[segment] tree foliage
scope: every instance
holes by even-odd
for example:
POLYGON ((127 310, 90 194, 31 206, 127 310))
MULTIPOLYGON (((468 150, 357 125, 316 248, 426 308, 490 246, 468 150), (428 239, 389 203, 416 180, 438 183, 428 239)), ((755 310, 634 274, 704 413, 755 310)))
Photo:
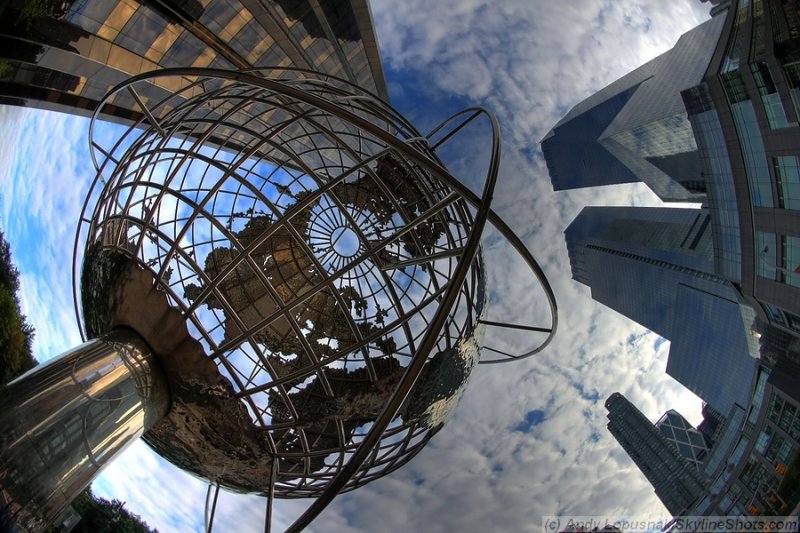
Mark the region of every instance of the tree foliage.
POLYGON ((17 293, 19 289, 19 273, 13 263, 10 246, 0 230, 0 384, 6 383, 38 364, 32 353, 32 342, 35 330, 26 321, 25 316, 21 314, 17 293))
POLYGON ((19 288, 19 273, 12 261, 12 257, 10 245, 5 239, 3 232, 0 230, 0 285, 15 296, 19 288))
POLYGON ((21 23, 28 27, 35 21, 40 18, 49 17, 57 17, 63 15, 70 3, 63 0, 21 0, 16 5, 18 15, 17 24, 21 23))
MULTIPOLYGON (((10 245, 5 239, 4 234, 0 230, 0 387, 36 365, 37 361, 32 355, 32 342, 35 330, 26 321, 26 317, 21 313, 17 294, 19 290, 19 272, 13 262, 10 245)), ((90 488, 78 496, 71 505, 83 519, 72 531, 77 532, 151 533, 155 532, 138 516, 124 509, 124 503, 117 500, 108 500, 94 496, 90 488)))
POLYGON ((104 532, 123 533, 154 533, 158 531, 152 529, 137 515, 124 508, 124 502, 115 499, 110 501, 94 495, 90 487, 78 496, 72 504, 73 508, 82 518, 72 531, 74 533, 100 533, 104 532))

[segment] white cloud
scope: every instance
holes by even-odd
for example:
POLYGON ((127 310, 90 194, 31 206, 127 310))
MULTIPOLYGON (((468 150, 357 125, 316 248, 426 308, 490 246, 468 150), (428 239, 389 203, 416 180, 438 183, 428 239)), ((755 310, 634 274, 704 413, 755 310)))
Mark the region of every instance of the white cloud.
POLYGON ((11 243, 15 261, 21 273, 21 296, 23 311, 36 329, 33 352, 41 360, 45 360, 80 342, 72 306, 72 243, 79 210, 92 175, 82 159, 88 122, 81 118, 51 113, 40 113, 26 110, 17 124, 17 144, 12 154, 7 154, 0 178, 3 184, 2 207, 4 228, 11 243))
MULTIPOLYGON (((656 347, 658 337, 591 300, 588 289, 571 280, 562 232, 585 204, 653 205, 657 199, 643 186, 618 186, 553 194, 537 141, 572 105, 672 45, 679 35, 704 19, 707 6, 695 2, 577 1, 563 2, 512 0, 490 4, 473 0, 407 1, 373 0, 372 7, 384 61, 393 73, 391 93, 404 103, 404 111, 421 124, 442 119, 437 108, 414 97, 415 92, 437 104, 453 96, 492 108, 499 115, 505 140, 502 179, 495 196, 496 208, 522 236, 551 279, 560 307, 560 333, 550 349, 517 365, 478 367, 454 418, 413 462, 386 478, 339 497, 310 529, 318 531, 432 531, 531 530, 540 527, 542 515, 619 513, 648 516, 663 509, 642 475, 605 429, 604 398, 618 389, 653 419, 674 406, 695 420, 699 402, 664 373, 668 342, 656 347), (547 418, 528 433, 513 432, 528 412, 541 409, 547 418)), ((37 329, 36 354, 46 358, 77 342, 69 289, 74 221, 91 174, 85 148, 86 125, 80 119, 31 113, 17 142, 17 159, 26 165, 0 169, 15 174, 13 184, 2 174, 4 225, 20 258, 26 311, 37 329), (38 229, 29 235, 22 221, 38 229)), ((104 473, 98 493, 128 501, 126 506, 163 531, 201 530, 205 485, 156 459, 143 443, 137 443, 104 473)), ((493 249, 499 282, 492 287, 502 301, 514 303, 493 311, 525 315, 527 305, 542 306, 539 293, 519 291, 527 276, 503 248, 493 249)), ((226 495, 216 520, 219 530, 255 531, 262 529, 263 501, 226 495)), ((276 529, 282 529, 307 506, 307 502, 279 501, 276 507, 276 529)))

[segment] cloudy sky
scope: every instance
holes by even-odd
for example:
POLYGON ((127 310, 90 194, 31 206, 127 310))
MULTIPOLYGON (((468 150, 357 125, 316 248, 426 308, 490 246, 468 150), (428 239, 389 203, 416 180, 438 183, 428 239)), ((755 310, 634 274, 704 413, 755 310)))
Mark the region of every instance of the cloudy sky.
MULTIPOLYGON (((386 478, 337 499, 310 529, 320 531, 539 531, 543 515, 620 515, 651 517, 666 513, 645 479, 605 429, 604 399, 615 390, 624 393, 653 421, 668 408, 676 408, 694 422, 699 421, 700 401, 664 373, 669 343, 591 300, 589 289, 572 281, 562 232, 584 205, 658 205, 658 199, 643 186, 620 186, 553 194, 538 142, 572 105, 673 45, 679 35, 707 18, 708 5, 692 0, 661 2, 654 0, 507 0, 490 5, 480 0, 372 0, 372 7, 393 103, 424 131, 456 109, 475 104, 486 105, 499 116, 504 140, 504 158, 494 204, 539 258, 553 286, 560 308, 560 333, 545 353, 512 366, 496 365, 478 368, 452 420, 413 462, 386 478)), ((88 122, 81 118, 0 106, 0 223, 12 245, 21 274, 25 313, 36 328, 35 355, 43 361, 80 342, 72 307, 70 270, 75 220, 92 173, 86 149, 88 122)), ((96 493, 119 499, 160 531, 202 531, 205 485, 171 467, 138 441, 95 482, 96 493)), ((224 494, 215 523, 221 531, 263 531, 264 500, 224 494)), ((527 293, 517 267, 496 260, 492 269, 499 298, 509 293, 527 305, 536 305, 536 292, 527 293)), ((309 504, 303 501, 277 502, 274 528, 281 530, 309 504)))

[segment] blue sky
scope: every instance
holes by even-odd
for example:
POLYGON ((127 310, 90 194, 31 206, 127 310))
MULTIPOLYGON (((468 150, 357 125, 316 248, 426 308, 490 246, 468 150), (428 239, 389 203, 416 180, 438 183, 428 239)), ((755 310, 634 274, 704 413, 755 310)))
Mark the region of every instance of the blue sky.
MULTIPOLYGON (((641 184, 553 194, 537 142, 572 105, 666 49, 684 32, 706 18, 708 5, 689 0, 670 2, 619 0, 552 2, 544 0, 511 0, 489 4, 475 0, 406 1, 373 0, 372 7, 393 103, 424 131, 463 106, 482 104, 496 111, 503 131, 504 154, 495 205, 538 257, 553 285, 561 311, 560 335, 539 357, 512 365, 479 367, 452 420, 414 461, 388 477, 336 499, 312 529, 320 531, 502 531, 531 530, 540 526, 542 516, 560 514, 657 516, 665 511, 642 475, 605 429, 604 399, 615 390, 626 395, 653 420, 671 407, 697 422, 701 402, 664 373, 669 343, 591 300, 589 289, 571 280, 562 232, 584 205, 658 205, 657 199, 641 184)), ((71 284, 72 246, 78 211, 93 174, 87 148, 88 121, 77 117, 0 106, 0 218, 21 273, 24 310, 37 330, 35 353, 43 361, 80 342, 72 306, 71 284)), ((107 469, 95 486, 99 493, 126 501, 126 506, 163 531, 201 531, 206 484, 174 469, 138 441, 107 469)), ((491 241, 493 288, 503 303, 492 311, 514 317, 544 306, 525 287, 524 267, 504 258, 505 249, 491 241)), ((224 494, 216 521, 221 530, 256 531, 263 529, 263 499, 224 494)), ((280 501, 276 506, 276 530, 288 524, 309 502, 280 501)), ((466 137, 461 146, 465 154, 486 150, 479 138, 466 137)), ((451 154, 455 169, 464 165, 457 152, 451 154)))

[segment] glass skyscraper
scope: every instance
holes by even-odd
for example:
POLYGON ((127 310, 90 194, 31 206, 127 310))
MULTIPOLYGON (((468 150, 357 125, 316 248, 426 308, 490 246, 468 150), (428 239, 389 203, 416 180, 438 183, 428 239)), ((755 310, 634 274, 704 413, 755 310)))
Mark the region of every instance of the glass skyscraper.
POLYGON ((710 217, 707 210, 636 207, 586 207, 565 231, 573 278, 590 287, 594 299, 672 341, 666 371, 720 412, 727 414, 734 404, 746 405, 758 355, 757 340, 750 335, 755 317, 751 309, 742 303, 734 285, 714 272, 710 217), (722 369, 727 379, 719 378, 722 369))
POLYGON ((697 147, 680 94, 681 90, 696 85, 702 80, 724 23, 724 17, 716 17, 683 35, 672 49, 618 80, 577 105, 543 138, 542 145, 554 189, 558 190, 643 181, 664 201, 702 201, 706 194, 697 147))
POLYGON ((670 513, 674 515, 682 513, 706 492, 708 484, 707 480, 698 469, 695 463, 680 453, 675 445, 632 404, 621 393, 615 392, 604 402, 608 412, 608 429, 621 445, 654 487, 655 492, 670 513))
POLYGON ((694 464, 697 469, 700 471, 709 451, 709 448, 703 434, 695 428, 679 413, 673 410, 669 410, 655 423, 655 427, 673 444, 680 454, 694 464))
POLYGON ((714 229, 718 272, 740 285, 742 293, 758 313, 760 319, 792 334, 800 335, 800 204, 796 200, 800 191, 800 124, 800 51, 796 44, 800 38, 800 9, 796 1, 743 0, 730 3, 725 29, 718 43, 708 73, 699 85, 683 90, 683 97, 701 154, 701 163, 710 190, 709 197, 714 229))
MULTIPOLYGON (((0 6, 0 103, 23 105, 89 115, 110 88, 136 74, 163 68, 204 67, 236 70, 269 67, 292 67, 308 69, 343 78, 386 99, 388 95, 370 11, 367 0, 71 0, 50 12, 32 13, 23 10, 24 2, 3 2, 0 6)), ((167 96, 175 87, 160 87, 155 83, 137 97, 126 93, 118 94, 109 110, 114 120, 136 120, 141 118, 139 98, 144 105, 167 96)))
MULTIPOLYGON (((800 3, 796 0, 712 0, 711 20, 683 35, 674 48, 576 105, 543 139, 542 147, 555 190, 642 181, 664 200, 702 202, 702 208, 676 209, 586 207, 565 232, 573 277, 591 288, 592 297, 672 341, 666 371, 708 403, 725 420, 703 430, 712 443, 701 470, 710 481, 702 497, 684 511, 689 515, 788 514, 799 502, 782 489, 785 473, 800 466, 800 363, 800 201, 800 3)), ((642 415, 638 424, 609 423, 609 428, 656 487, 666 482, 643 457, 656 441, 642 415), (640 432, 637 443, 625 435, 640 432)), ((617 399, 619 413, 632 413, 633 407, 617 399)), ((669 432, 679 441, 674 429, 686 425, 669 423, 669 432)), ((673 479, 674 489, 679 491, 684 479, 673 479)))
POLYGON ((711 272, 731 283, 761 321, 800 337, 800 200, 800 49, 795 44, 800 38, 800 18, 797 1, 741 0, 715 3, 710 20, 684 34, 673 48, 576 105, 544 138, 541 145, 555 190, 641 181, 650 187, 663 201, 700 201, 707 210, 713 243, 711 272))

